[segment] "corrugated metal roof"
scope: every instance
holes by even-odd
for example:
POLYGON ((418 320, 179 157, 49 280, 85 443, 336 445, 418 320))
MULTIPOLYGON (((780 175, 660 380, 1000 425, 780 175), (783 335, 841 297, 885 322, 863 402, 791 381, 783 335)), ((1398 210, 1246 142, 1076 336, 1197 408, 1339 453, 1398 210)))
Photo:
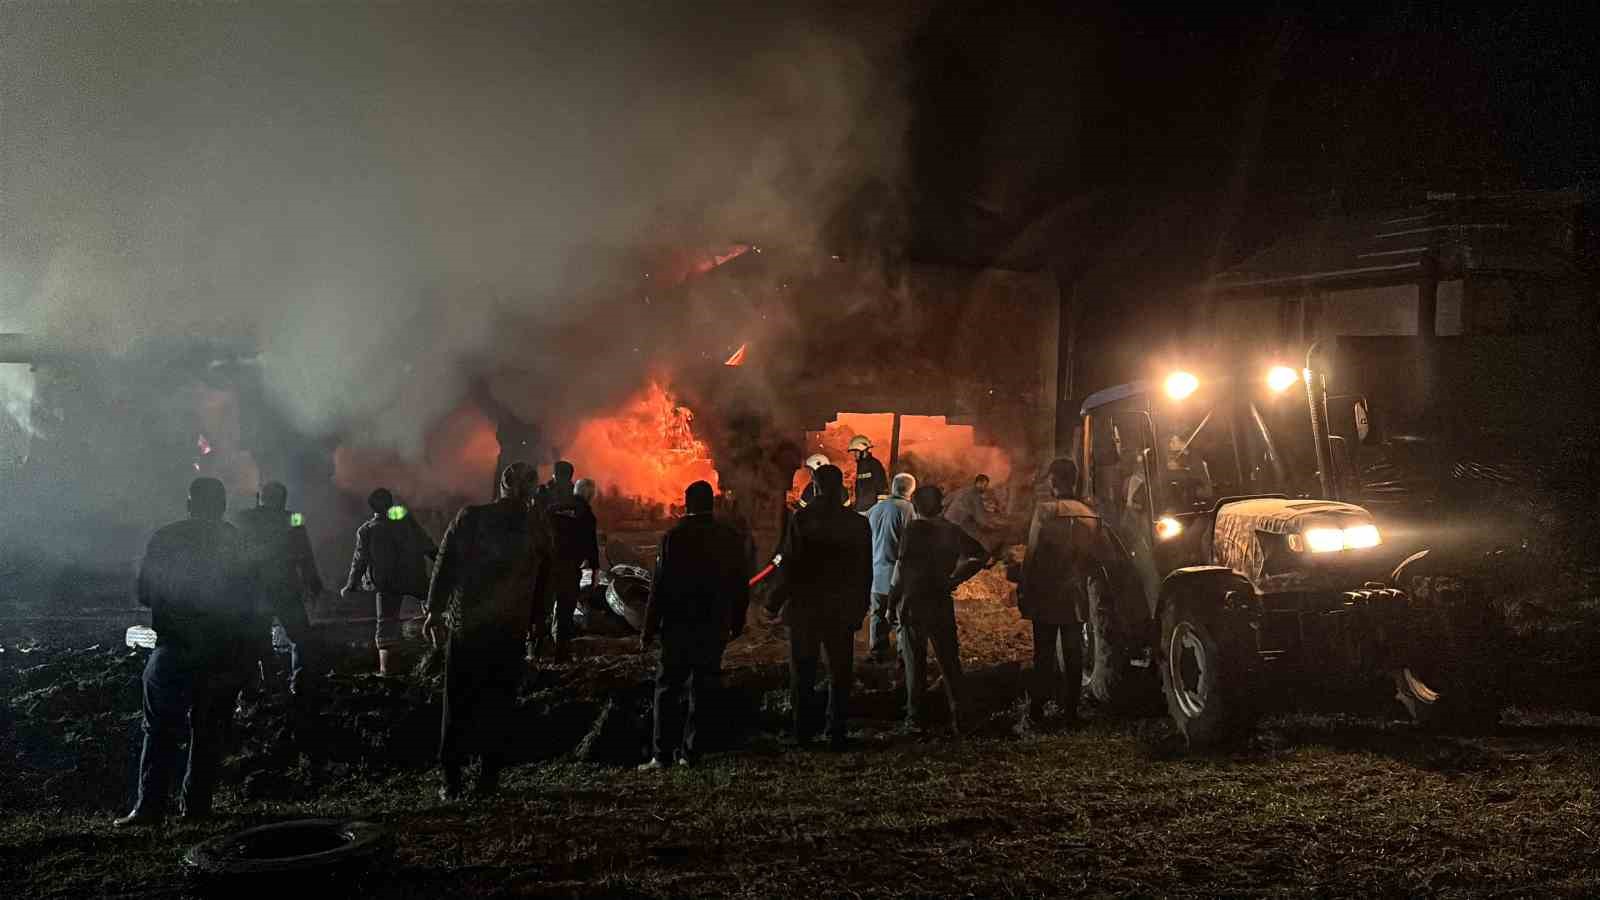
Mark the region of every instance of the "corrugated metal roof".
POLYGON ((1577 190, 1464 197, 1437 194, 1420 206, 1325 219, 1302 232, 1284 239, 1212 279, 1209 287, 1220 294, 1300 288, 1323 282, 1380 281, 1399 283, 1415 280, 1435 258, 1442 278, 1455 278, 1472 269, 1507 269, 1559 276, 1571 271, 1577 209, 1593 200, 1577 190))

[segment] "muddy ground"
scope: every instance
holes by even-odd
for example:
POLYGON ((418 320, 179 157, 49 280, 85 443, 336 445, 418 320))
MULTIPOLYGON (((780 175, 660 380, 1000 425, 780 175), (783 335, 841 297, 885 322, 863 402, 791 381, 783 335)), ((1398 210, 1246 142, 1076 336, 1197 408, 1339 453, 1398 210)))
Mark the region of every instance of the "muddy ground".
POLYGON ((787 712, 783 634, 760 617, 726 655, 725 687, 714 708, 716 748, 699 768, 644 775, 631 767, 643 758, 651 656, 634 652, 631 639, 584 639, 579 659, 562 666, 539 662, 524 684, 519 709, 523 758, 493 802, 440 804, 430 763, 438 720, 437 682, 425 657, 407 679, 371 678, 363 628, 329 624, 323 659, 332 663, 317 702, 295 701, 275 677, 242 704, 214 820, 128 835, 110 830, 109 818, 127 808, 138 731, 140 657, 120 645, 133 611, 66 619, 4 620, 0 642, 0 896, 188 896, 200 891, 181 869, 182 850, 206 837, 256 824, 309 815, 372 818, 394 829, 394 855, 359 888, 365 896, 969 894, 979 896, 1060 894, 1591 895, 1600 891, 1600 684, 1593 656, 1600 606, 1583 599, 1514 634, 1511 705, 1497 733, 1468 739, 1426 735, 1403 721, 1383 684, 1345 685, 1337 695, 1292 698, 1297 708, 1265 718, 1247 747, 1205 757, 1183 753, 1163 717, 1109 719, 1086 704, 1080 731, 1020 729, 1019 684, 1028 637, 996 568, 964 587, 958 605, 963 651, 980 711, 978 727, 961 739, 898 735, 893 668, 859 665, 850 753, 790 750, 781 735, 787 712))

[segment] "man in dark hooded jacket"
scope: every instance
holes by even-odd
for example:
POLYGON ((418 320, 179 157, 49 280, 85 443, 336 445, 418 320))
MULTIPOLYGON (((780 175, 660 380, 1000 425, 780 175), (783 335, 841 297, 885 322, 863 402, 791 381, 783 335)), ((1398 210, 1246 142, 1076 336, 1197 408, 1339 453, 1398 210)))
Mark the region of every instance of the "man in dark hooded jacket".
POLYGON ((662 647, 656 678, 652 759, 640 768, 648 771, 670 765, 675 750, 680 765, 691 765, 695 760, 699 708, 717 677, 724 646, 744 631, 750 566, 743 536, 713 517, 713 491, 709 483, 696 480, 685 492, 686 515, 662 537, 640 642, 643 651, 659 633, 662 647), (679 695, 688 688, 688 718, 682 723, 680 743, 677 720, 679 695))
POLYGON ((305 652, 310 626, 304 603, 306 595, 314 598, 322 593, 323 586, 309 538, 300 516, 286 510, 287 488, 279 482, 267 482, 258 490, 256 506, 235 515, 235 525, 244 543, 250 573, 265 616, 276 618, 289 640, 291 671, 290 690, 299 694, 304 686, 305 652))
POLYGON ((1076 721, 1081 685, 1082 652, 1081 628, 1086 616, 1088 575, 1114 557, 1097 512, 1076 497, 1078 468, 1071 459, 1058 458, 1049 465, 1049 478, 1053 499, 1035 506, 1018 593, 1019 612, 1032 623, 1034 663, 1029 698, 1029 719, 1041 721, 1046 700, 1055 699, 1069 724, 1076 721))
POLYGON ((553 617, 556 660, 569 658, 571 641, 574 636, 574 614, 581 588, 582 569, 586 566, 597 567, 599 560, 597 521, 589 503, 577 493, 573 481, 574 467, 565 460, 555 463, 552 480, 539 488, 537 507, 546 520, 554 542, 554 556, 548 584, 548 601, 553 617))
POLYGON ((341 596, 362 590, 365 582, 375 592, 377 623, 375 633, 380 675, 390 675, 390 656, 401 640, 400 616, 405 597, 421 599, 427 595, 429 580, 427 559, 437 557, 438 550, 431 538, 405 507, 396 503, 390 491, 380 487, 369 495, 368 504, 373 514, 357 531, 356 546, 346 584, 341 590, 341 596))
POLYGON ((225 726, 233 713, 235 697, 246 681, 259 641, 260 621, 241 542, 234 527, 223 521, 227 491, 215 478, 197 478, 189 485, 188 518, 164 527, 151 538, 137 577, 137 600, 151 611, 157 642, 143 672, 143 740, 136 807, 114 823, 120 827, 150 824, 164 818, 177 747, 186 729, 189 737, 188 767, 182 786, 183 817, 197 818, 209 815, 225 726))
POLYGON ((543 519, 531 506, 535 474, 527 463, 514 463, 502 473, 499 499, 489 504, 462 508, 442 539, 439 559, 428 594, 424 632, 436 640, 441 623, 448 626, 439 759, 443 776, 440 799, 453 800, 461 795, 461 769, 469 753, 481 757, 480 779, 475 791, 482 796, 494 792, 514 741, 512 722, 516 691, 527 668, 523 656, 524 637, 541 617, 541 598, 553 546, 543 519))
POLYGON ((853 635, 866 614, 872 579, 872 539, 867 520, 844 505, 843 473, 835 466, 825 465, 813 471, 819 501, 796 512, 785 535, 778 586, 768 599, 768 611, 780 615, 790 635, 790 674, 795 740, 802 745, 814 735, 812 703, 819 654, 825 654, 830 684, 826 728, 833 749, 845 748, 849 697, 852 679, 853 635))
POLYGON ((941 517, 942 493, 936 486, 918 487, 911 500, 917 517, 906 525, 889 597, 900 626, 900 652, 904 664, 907 691, 906 728, 917 731, 922 729, 922 703, 926 688, 927 649, 930 641, 943 673, 953 731, 959 733, 964 694, 952 590, 980 570, 988 555, 987 549, 959 526, 941 517))

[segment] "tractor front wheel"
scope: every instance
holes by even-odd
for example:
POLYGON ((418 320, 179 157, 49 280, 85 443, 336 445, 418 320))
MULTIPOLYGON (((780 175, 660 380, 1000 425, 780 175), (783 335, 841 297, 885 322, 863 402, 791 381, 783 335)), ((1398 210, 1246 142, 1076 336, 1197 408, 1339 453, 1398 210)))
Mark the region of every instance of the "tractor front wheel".
POLYGON ((1163 689, 1173 724, 1192 750, 1213 747, 1241 739, 1247 735, 1255 720, 1248 694, 1249 671, 1237 642, 1229 639, 1218 604, 1201 601, 1189 594, 1173 597, 1163 610, 1159 662, 1163 689))

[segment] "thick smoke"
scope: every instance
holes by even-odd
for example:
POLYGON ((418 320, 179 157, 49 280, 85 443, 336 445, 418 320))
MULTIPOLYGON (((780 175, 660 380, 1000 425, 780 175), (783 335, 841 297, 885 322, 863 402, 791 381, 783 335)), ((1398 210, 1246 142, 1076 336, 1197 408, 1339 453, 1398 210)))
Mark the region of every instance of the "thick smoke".
POLYGON ((187 335, 230 339, 257 348, 271 395, 298 429, 415 456, 424 452, 427 432, 484 379, 496 391, 617 399, 617 390, 641 384, 653 354, 584 331, 606 304, 637 303, 640 246, 712 247, 736 240, 814 246, 831 215, 867 185, 897 185, 903 155, 904 105, 897 79, 899 13, 805 12, 748 4, 539 3, 488 5, 11 4, 0 7, 0 322, 88 348, 121 352, 153 337, 187 335))

